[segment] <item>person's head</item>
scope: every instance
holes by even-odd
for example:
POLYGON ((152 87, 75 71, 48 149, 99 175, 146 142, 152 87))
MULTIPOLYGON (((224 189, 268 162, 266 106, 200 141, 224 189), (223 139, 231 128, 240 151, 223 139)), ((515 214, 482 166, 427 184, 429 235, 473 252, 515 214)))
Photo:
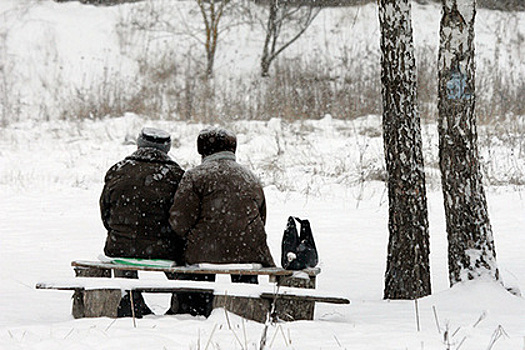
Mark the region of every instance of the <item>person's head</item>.
POLYGON ((148 147, 157 149, 167 154, 171 147, 171 137, 169 133, 165 131, 160 129, 144 127, 141 131, 137 139, 137 144, 138 148, 143 148, 148 147))
POLYGON ((223 151, 229 151, 235 153, 236 149, 237 143, 236 137, 234 133, 228 130, 222 128, 214 127, 210 127, 202 130, 199 134, 197 140, 197 146, 198 152, 201 156, 205 157, 210 155, 216 153, 223 151))

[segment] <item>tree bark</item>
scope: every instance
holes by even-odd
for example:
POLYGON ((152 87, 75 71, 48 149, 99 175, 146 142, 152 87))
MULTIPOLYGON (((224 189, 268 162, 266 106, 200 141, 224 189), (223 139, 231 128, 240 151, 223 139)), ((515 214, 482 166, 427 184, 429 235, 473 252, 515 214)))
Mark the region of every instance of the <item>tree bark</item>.
POLYGON ((384 295, 384 299, 413 299, 428 295, 431 291, 429 260, 429 242, 428 219, 420 122, 420 118, 416 107, 416 72, 411 20, 411 9, 409 0, 379 0, 379 15, 381 31, 381 71, 383 110, 383 130, 389 202, 389 241, 384 295))
POLYGON ((271 56, 274 53, 270 51, 270 43, 275 34, 276 30, 276 20, 279 3, 277 2, 280 0, 271 0, 269 6, 269 15, 266 28, 266 33, 265 42, 263 47, 263 51, 261 59, 261 76, 265 77, 269 76, 269 71, 272 60, 271 56))
POLYGON ((206 58, 206 78, 210 78, 213 77, 215 58, 218 42, 220 21, 226 6, 228 5, 230 0, 221 0, 216 2, 214 1, 209 2, 204 0, 196 0, 200 10, 204 25, 206 58))
POLYGON ((443 7, 440 31, 440 43, 438 63, 439 67, 439 98, 438 102, 439 116, 438 124, 439 132, 439 154, 448 241, 449 282, 451 286, 459 282, 487 276, 492 279, 499 280, 499 272, 497 267, 495 247, 491 225, 489 219, 479 160, 475 114, 475 77, 474 42, 475 0, 443 0, 443 7))

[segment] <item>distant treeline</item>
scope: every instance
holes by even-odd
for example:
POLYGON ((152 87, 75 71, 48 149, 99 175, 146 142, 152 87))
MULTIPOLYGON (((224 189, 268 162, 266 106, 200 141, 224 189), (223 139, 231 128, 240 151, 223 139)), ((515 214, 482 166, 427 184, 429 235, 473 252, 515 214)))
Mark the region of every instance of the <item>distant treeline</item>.
MULTIPOLYGON (((281 0, 289 4, 320 6, 321 7, 336 7, 355 6, 378 1, 376 0, 281 0)), ((525 11, 525 0, 477 0, 477 7, 496 10, 513 11, 525 11)), ((58 2, 79 1, 86 4, 112 5, 142 1, 140 0, 54 0, 58 2)), ((418 3, 423 4, 427 4, 431 2, 439 3, 441 0, 414 0, 418 3)), ((268 4, 270 0, 252 0, 256 3, 261 4, 268 4)))
POLYGON ((477 0, 477 6, 481 8, 485 8, 498 10, 515 11, 525 11, 525 0, 477 0))
MULTIPOLYGON (((310 4, 313 6, 330 7, 336 7, 353 6, 376 2, 378 0, 281 0, 284 2, 288 3, 305 5, 310 4)), ((477 0, 477 7, 496 10, 515 11, 521 11, 525 10, 525 0, 477 0)), ((427 4, 431 2, 440 3, 442 0, 413 0, 420 4, 427 4)), ((265 4, 273 0, 252 0, 257 3, 261 4, 265 4)))

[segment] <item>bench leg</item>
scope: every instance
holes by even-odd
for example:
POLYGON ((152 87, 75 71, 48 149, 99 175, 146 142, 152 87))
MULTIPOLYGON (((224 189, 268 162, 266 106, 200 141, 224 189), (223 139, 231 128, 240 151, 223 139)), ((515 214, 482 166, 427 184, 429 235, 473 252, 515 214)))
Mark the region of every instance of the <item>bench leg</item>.
POLYGON ((81 318, 85 317, 84 306, 84 300, 83 296, 84 294, 84 290, 75 289, 72 299, 73 300, 72 309, 72 314, 75 319, 81 318))
POLYGON ((109 269, 105 269, 89 267, 75 267, 74 269, 76 278, 77 277, 102 277, 111 278, 111 270, 109 269))
POLYGON ((118 308, 122 295, 121 289, 102 289, 86 290, 80 289, 74 291, 73 299, 72 314, 74 318, 93 317, 109 317, 116 318, 118 308))
POLYGON ((270 316, 274 321, 279 320, 287 322, 301 320, 313 320, 315 308, 315 301, 308 301, 277 297, 275 300, 257 298, 222 295, 216 295, 214 299, 213 308, 224 308, 228 311, 247 319, 262 323, 265 322, 270 312, 273 311, 270 316), (272 311, 272 304, 276 304, 275 305, 272 311))
POLYGON ((257 298, 221 295, 217 295, 214 297, 213 308, 224 308, 228 311, 247 319, 262 323, 266 321, 267 316, 270 311, 271 304, 271 300, 257 298))
MULTIPOLYGON (((101 291, 92 290, 76 289, 73 296, 72 314, 75 319, 86 317, 98 317, 96 310, 98 307, 93 305, 97 302, 93 300, 97 298, 100 305, 102 299, 103 299, 101 291)), ((75 275, 77 277, 98 277, 111 278, 111 269, 106 269, 91 267, 74 267, 75 275)), ((105 294, 111 294, 110 292, 105 294)))
MULTIPOLYGON (((284 321, 307 320, 313 320, 315 308, 315 301, 305 301, 279 298, 275 301, 275 311, 273 316, 284 321)), ((316 276, 310 276, 306 278, 302 278, 291 276, 279 276, 274 279, 278 286, 281 286, 310 289, 315 289, 316 285, 316 276)))
POLYGON ((297 300, 276 298, 275 303, 275 308, 272 317, 283 321, 312 320, 313 320, 314 316, 315 306, 315 301, 303 301, 297 300))
POLYGON ((270 280, 272 282, 276 282, 278 286, 283 286, 299 288, 314 289, 316 288, 316 276, 310 276, 306 278, 302 278, 290 276, 273 276, 270 280))

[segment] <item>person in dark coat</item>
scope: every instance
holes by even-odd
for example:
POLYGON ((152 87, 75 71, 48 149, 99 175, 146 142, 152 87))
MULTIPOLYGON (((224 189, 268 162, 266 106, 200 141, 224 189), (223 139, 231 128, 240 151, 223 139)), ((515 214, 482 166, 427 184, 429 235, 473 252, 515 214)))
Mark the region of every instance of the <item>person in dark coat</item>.
POLYGON ((236 136, 225 129, 210 128, 202 130, 197 139, 198 151, 202 156, 202 163, 184 174, 170 211, 170 222, 175 233, 187 240, 183 258, 186 264, 207 263, 259 263, 266 267, 275 266, 267 242, 267 236, 265 231, 266 211, 265 197, 262 186, 257 178, 250 170, 236 162, 236 136))
MULTIPOLYGON (((137 150, 132 154, 110 168, 107 172, 105 178, 105 185, 100 198, 100 206, 102 221, 108 233, 103 253, 110 257, 121 257, 151 259, 169 259, 183 264, 182 255, 184 243, 181 237, 174 234, 169 222, 169 212, 174 196, 184 172, 182 168, 168 156, 171 145, 171 138, 169 134, 162 130, 151 128, 143 128, 137 140, 137 150)), ((136 315, 152 313, 145 304, 142 297, 139 293, 134 293, 134 299, 136 307, 136 315)), ((138 278, 136 271, 127 271, 119 277, 138 278)), ((129 316, 130 308, 121 303, 122 316, 129 316)))
MULTIPOLYGON (((275 264, 267 244, 267 236, 265 231, 266 211, 265 197, 261 183, 250 170, 236 162, 236 136, 227 130, 213 127, 201 131, 197 139, 198 152, 202 157, 202 163, 184 174, 175 196, 173 205, 170 211, 170 223, 176 234, 185 239, 184 262, 189 265, 199 263, 258 263, 266 267, 273 267, 275 264)), ((180 295, 179 303, 182 307, 186 303, 197 304, 196 310, 189 309, 189 313, 209 315, 210 298, 195 302, 180 295)), ((234 276, 232 280, 238 282, 257 283, 256 276, 234 276)), ((213 279, 214 275, 199 278, 213 279)), ((191 279, 199 279, 198 275, 191 279)))

